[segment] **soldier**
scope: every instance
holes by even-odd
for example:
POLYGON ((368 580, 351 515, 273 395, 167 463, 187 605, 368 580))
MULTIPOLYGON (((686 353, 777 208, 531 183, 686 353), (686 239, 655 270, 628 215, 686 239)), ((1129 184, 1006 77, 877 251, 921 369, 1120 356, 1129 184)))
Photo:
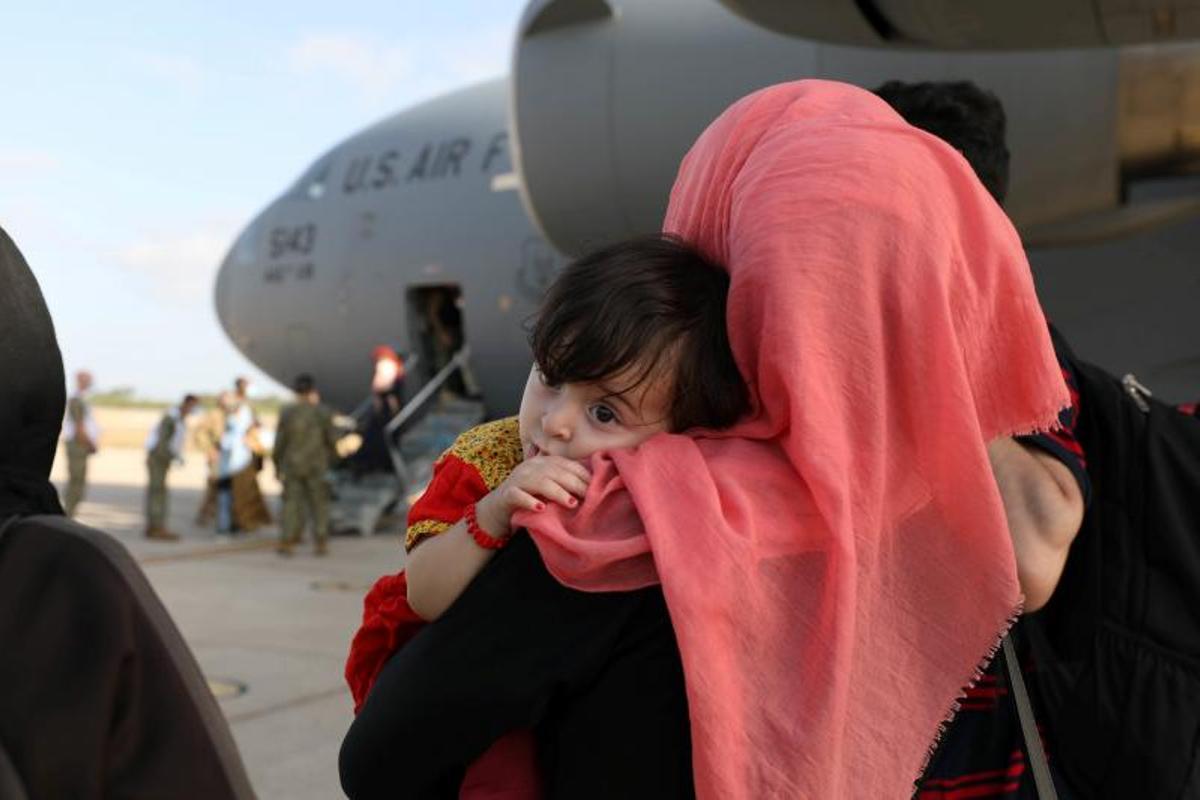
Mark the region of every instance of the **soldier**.
POLYGON ((63 434, 68 463, 68 481, 64 501, 64 508, 67 515, 73 517, 77 507, 86 494, 87 459, 97 451, 99 430, 94 420, 88 400, 88 394, 93 382, 91 372, 79 371, 76 375, 77 392, 69 399, 63 434))
POLYGON ((166 482, 167 473, 173 461, 182 463, 182 451, 186 433, 186 419, 198 403, 196 395, 187 394, 178 407, 170 409, 151 432, 146 443, 149 480, 147 489, 146 510, 147 524, 145 534, 148 538, 169 541, 176 541, 179 536, 166 528, 168 501, 166 482))
POLYGON ((336 458, 336 438, 332 412, 320 402, 313 378, 303 373, 296 378, 293 385, 297 401, 286 406, 280 413, 273 454, 276 471, 283 484, 283 516, 280 542, 276 550, 282 555, 291 555, 293 545, 299 541, 306 524, 306 511, 313 519, 316 556, 326 554, 329 523, 329 489, 326 479, 326 470, 336 458))

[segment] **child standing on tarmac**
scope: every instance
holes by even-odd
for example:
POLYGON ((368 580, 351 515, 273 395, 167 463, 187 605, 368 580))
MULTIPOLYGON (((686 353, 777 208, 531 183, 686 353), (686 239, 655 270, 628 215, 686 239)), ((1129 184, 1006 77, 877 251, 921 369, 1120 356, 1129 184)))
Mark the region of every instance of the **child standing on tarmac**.
MULTIPOLYGON (((569 265, 550 287, 531 335, 534 359, 517 416, 485 424, 463 433, 435 465, 429 488, 410 510, 405 545, 409 555, 405 572, 381 578, 365 598, 363 623, 353 641, 345 670, 358 711, 382 666, 425 622, 439 618, 514 533, 510 518, 518 509, 541 510, 550 502, 574 509, 591 480, 586 461, 594 452, 635 447, 656 433, 727 428, 750 410, 750 395, 735 363, 725 327, 729 274, 677 239, 653 235, 604 248, 569 265)), ((493 792, 498 785, 522 787, 529 796, 537 796, 532 738, 517 732, 500 740, 467 770, 462 797, 470 797, 471 787, 493 792)))

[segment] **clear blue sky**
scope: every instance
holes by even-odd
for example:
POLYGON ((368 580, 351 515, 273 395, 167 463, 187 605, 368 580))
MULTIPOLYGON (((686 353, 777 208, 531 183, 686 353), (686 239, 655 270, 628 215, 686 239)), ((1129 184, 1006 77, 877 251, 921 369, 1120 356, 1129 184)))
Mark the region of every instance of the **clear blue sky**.
POLYGON ((383 116, 464 84, 507 73, 510 43, 524 0, 439 0, 435 2, 119 2, 101 4, 54 2, 12 4, 0 18, 0 222, 23 251, 40 281, 55 320, 67 370, 92 369, 100 390, 130 385, 142 396, 167 399, 188 391, 209 391, 226 386, 235 373, 250 374, 264 394, 279 388, 251 367, 223 336, 212 305, 212 282, 218 265, 239 229, 329 147, 383 116))

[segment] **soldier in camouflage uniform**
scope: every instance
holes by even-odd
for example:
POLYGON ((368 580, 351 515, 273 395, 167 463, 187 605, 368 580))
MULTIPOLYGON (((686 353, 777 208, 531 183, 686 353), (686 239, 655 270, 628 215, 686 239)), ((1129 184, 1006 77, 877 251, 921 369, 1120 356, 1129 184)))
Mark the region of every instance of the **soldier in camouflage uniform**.
POLYGON ((98 430, 92 417, 90 406, 87 401, 87 393, 92 384, 92 376, 87 370, 76 373, 77 392, 69 399, 63 433, 68 466, 68 482, 64 495, 64 510, 67 515, 73 517, 78 505, 85 496, 88 458, 97 451, 98 430))
POLYGON ((316 555, 326 554, 329 525, 329 488, 325 473, 336 458, 336 438, 332 411, 320 403, 313 378, 305 374, 297 377, 293 385, 297 401, 285 406, 280 413, 273 454, 276 471, 283 485, 283 505, 281 537, 277 550, 281 555, 290 555, 293 547, 300 539, 310 514, 313 520, 316 555))
POLYGON ((166 529, 168 502, 166 475, 173 461, 182 461, 182 452, 186 431, 186 419, 198 403, 197 397, 188 393, 179 406, 165 413, 147 440, 147 465, 149 476, 146 504, 146 516, 147 522, 145 534, 148 538, 172 541, 179 539, 178 535, 166 529))

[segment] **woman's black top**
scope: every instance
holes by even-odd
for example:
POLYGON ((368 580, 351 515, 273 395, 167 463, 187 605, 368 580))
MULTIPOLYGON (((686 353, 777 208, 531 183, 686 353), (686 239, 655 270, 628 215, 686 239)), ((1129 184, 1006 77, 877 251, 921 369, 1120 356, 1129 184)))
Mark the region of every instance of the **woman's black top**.
POLYGON ((652 798, 662 800, 693 797, 689 728, 682 667, 663 596, 658 588, 616 593, 585 593, 563 587, 548 573, 529 535, 521 533, 494 559, 441 618, 426 627, 387 663, 343 742, 339 766, 343 788, 352 800, 371 798, 454 798, 466 766, 505 732, 522 728, 535 730, 548 798, 652 798))

